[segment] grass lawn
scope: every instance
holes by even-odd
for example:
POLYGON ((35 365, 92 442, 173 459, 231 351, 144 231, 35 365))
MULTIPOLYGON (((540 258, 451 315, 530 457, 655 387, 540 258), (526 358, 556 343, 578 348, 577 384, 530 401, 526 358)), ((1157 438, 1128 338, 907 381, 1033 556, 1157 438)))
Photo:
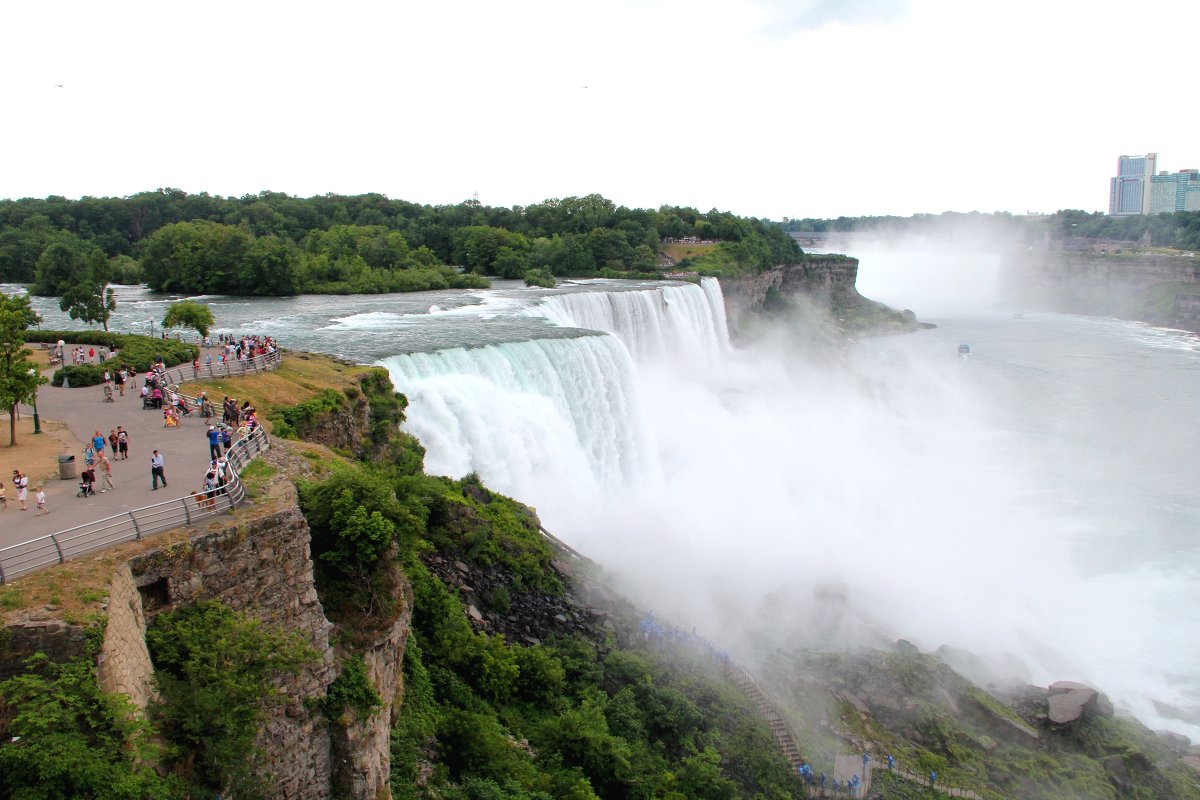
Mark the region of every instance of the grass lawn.
POLYGON ((660 245, 662 250, 677 261, 680 261, 688 257, 693 257, 710 252, 717 247, 717 243, 673 243, 660 245))

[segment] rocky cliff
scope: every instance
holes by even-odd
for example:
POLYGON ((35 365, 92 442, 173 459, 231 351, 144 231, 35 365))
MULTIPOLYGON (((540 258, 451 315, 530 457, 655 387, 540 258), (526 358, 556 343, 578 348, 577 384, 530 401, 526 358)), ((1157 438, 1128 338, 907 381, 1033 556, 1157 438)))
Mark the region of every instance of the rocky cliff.
POLYGON ((755 315, 792 309, 815 310, 830 317, 837 328, 845 332, 862 332, 875 329, 910 330, 920 327, 912 311, 898 311, 862 296, 856 287, 859 260, 847 256, 807 256, 800 264, 780 265, 758 273, 719 278, 731 331, 735 333, 744 328, 755 315))
POLYGON ((1190 255, 1173 255, 1146 253, 1079 253, 1036 249, 1011 255, 1007 258, 1006 289, 1014 300, 1032 307, 1068 313, 1107 315, 1200 330, 1200 259, 1190 255))

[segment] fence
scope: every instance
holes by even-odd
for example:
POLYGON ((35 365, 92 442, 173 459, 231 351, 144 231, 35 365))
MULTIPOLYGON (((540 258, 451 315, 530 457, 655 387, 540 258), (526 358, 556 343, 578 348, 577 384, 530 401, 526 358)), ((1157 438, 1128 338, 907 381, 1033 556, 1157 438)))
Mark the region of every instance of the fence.
POLYGON ((165 374, 170 382, 176 384, 188 381, 224 377, 236 377, 275 369, 282 361, 282 351, 276 350, 275 352, 246 359, 212 363, 207 365, 202 362, 198 368, 194 368, 189 365, 177 366, 165 370, 165 374))
POLYGON ((219 494, 209 497, 199 493, 137 509, 0 549, 0 584, 50 565, 63 563, 68 559, 124 542, 139 540, 151 534, 193 523, 233 509, 246 497, 239 475, 254 457, 270 447, 268 434, 260 427, 233 445, 228 454, 231 476, 219 494))

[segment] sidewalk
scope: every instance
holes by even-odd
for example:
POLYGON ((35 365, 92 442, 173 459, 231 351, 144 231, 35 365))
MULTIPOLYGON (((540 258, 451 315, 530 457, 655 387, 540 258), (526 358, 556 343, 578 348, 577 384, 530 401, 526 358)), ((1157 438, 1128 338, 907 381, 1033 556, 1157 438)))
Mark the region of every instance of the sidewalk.
MULTIPOLYGON (((127 388, 125 398, 114 394, 115 402, 103 403, 103 386, 64 389, 46 384, 38 392, 38 410, 40 419, 65 421, 75 442, 73 449, 61 452, 75 456, 76 478, 64 481, 56 477, 45 483, 47 515, 35 515, 34 484, 29 485, 29 511, 20 512, 10 474, 0 476, 5 482, 8 501, 7 510, 0 512, 0 548, 138 508, 188 495, 203 484, 203 476, 210 462, 206 421, 196 412, 182 420, 178 428, 165 429, 161 410, 143 410, 137 391, 127 388), (112 463, 112 479, 116 488, 100 494, 104 481, 97 471, 96 496, 77 498, 79 477, 84 467, 83 447, 97 429, 105 437, 119 424, 129 432, 129 460, 118 461, 104 448, 112 463), (168 489, 151 490, 150 455, 156 447, 163 456, 168 489)), ((21 467, 33 475, 44 465, 21 467)), ((32 416, 32 410, 23 407, 22 416, 32 416)))

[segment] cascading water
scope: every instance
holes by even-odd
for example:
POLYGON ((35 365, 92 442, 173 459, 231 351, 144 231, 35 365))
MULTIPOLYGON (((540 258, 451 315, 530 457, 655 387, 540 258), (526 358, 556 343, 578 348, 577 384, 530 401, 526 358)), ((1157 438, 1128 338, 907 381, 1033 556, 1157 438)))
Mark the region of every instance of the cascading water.
MULTIPOLYGON (((1164 630, 1143 621, 1162 616, 1161 592, 1136 601, 1125 591, 1120 609, 1110 603, 1118 575, 1080 576, 1075 551, 1080 541, 1101 541, 1114 524, 1076 505, 1087 491, 1051 468, 1062 455, 1046 449, 1039 431, 1013 427, 1008 393, 1013 377, 1006 361, 988 361, 990 333, 971 335, 979 355, 966 365, 954 355, 954 329, 860 343, 843 358, 810 360, 784 346, 728 347, 718 284, 695 286, 553 294, 528 311, 564 325, 606 331, 606 335, 397 356, 384 362, 410 401, 408 428, 429 447, 429 470, 457 476, 476 469, 489 484, 535 506, 548 528, 622 576, 628 591, 649 606, 737 649, 747 632, 833 647, 903 635, 929 649, 948 643, 985 655, 1018 657, 1033 680, 1092 679, 1143 716, 1153 716, 1148 695, 1187 707, 1195 701, 1169 684, 1197 648, 1159 647, 1164 630), (1113 664, 1109 626, 1078 625, 1096 607, 1144 632, 1133 649, 1159 664, 1113 664), (832 584, 847 603, 834 607, 814 601, 832 584)), ((1017 376, 1032 386, 1047 367, 1038 366, 1017 376)), ((1160 586, 1183 587, 1173 576, 1163 576, 1160 586)))
POLYGON ((397 388, 409 397, 408 429, 428 447, 427 470, 459 477, 475 470, 492 486, 518 497, 542 497, 546 486, 558 486, 563 494, 593 497, 602 492, 620 493, 627 485, 657 480, 653 440, 648 436, 630 359, 622 343, 608 335, 590 335, 568 339, 549 339, 400 355, 383 360, 397 388))
POLYGON ((598 292, 594 291, 557 294, 546 297, 540 304, 527 310, 527 314, 544 317, 558 325, 602 331, 617 335, 638 361, 669 359, 684 361, 693 366, 712 365, 729 347, 723 297, 717 279, 704 278, 699 286, 662 286, 641 290, 598 292))

